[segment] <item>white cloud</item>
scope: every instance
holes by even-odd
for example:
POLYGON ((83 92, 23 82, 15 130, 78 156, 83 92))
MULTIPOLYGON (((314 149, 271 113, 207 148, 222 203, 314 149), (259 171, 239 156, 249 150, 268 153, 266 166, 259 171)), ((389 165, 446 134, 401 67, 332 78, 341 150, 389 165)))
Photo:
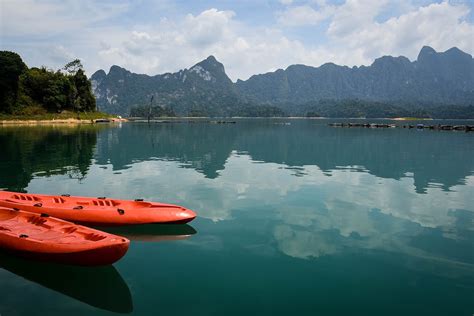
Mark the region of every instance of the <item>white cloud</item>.
POLYGON ((335 7, 333 6, 328 6, 324 5, 317 10, 313 9, 311 6, 305 5, 300 6, 292 7, 278 14, 278 21, 282 24, 286 26, 316 25, 328 18, 334 13, 335 7))
MULTIPOLYGON (((447 2, 433 4, 415 9, 397 17, 393 17, 383 22, 377 22, 376 18, 382 11, 388 2, 382 2, 362 1, 349 0, 338 8, 329 26, 327 33, 333 44, 337 47, 348 49, 356 54, 358 60, 353 60, 356 64, 369 63, 374 59, 382 55, 404 55, 414 60, 423 45, 429 45, 440 51, 456 46, 469 53, 473 52, 474 27, 472 23, 468 23, 464 18, 469 14, 470 8, 464 5, 452 5, 447 2)), ((346 56, 345 63, 350 62, 346 56)))
MULTIPOLYGON (((210 179, 190 168, 183 168, 180 162, 153 160, 134 163, 117 175, 110 164, 106 170, 95 164, 90 167, 87 177, 80 182, 65 175, 47 177, 35 176, 26 191, 47 193, 68 192, 86 196, 93 194, 132 199, 137 197, 183 205, 197 211, 199 216, 214 221, 233 220, 235 216, 249 213, 251 217, 262 218, 256 213, 263 210, 272 212, 270 217, 274 219, 272 233, 279 250, 290 256, 300 258, 318 257, 354 249, 378 249, 437 259, 435 254, 426 253, 410 245, 407 241, 425 228, 435 228, 441 230, 446 238, 458 239, 463 237, 459 232, 460 222, 451 212, 457 209, 471 209, 473 176, 466 177, 466 185, 453 186, 449 192, 437 187, 428 187, 425 195, 414 192, 413 175, 399 180, 381 178, 365 172, 355 172, 360 166, 349 166, 345 169, 333 169, 329 178, 315 164, 301 167, 306 176, 294 177, 294 171, 281 164, 273 163, 255 163, 249 155, 232 152, 218 178, 210 179)), ((115 139, 111 146, 116 145, 119 140, 115 139)))
POLYGON ((145 27, 139 30, 134 30, 101 41, 103 49, 99 49, 99 63, 105 65, 117 64, 136 72, 143 72, 151 74, 176 71, 185 67, 189 67, 210 55, 215 55, 226 67, 227 74, 234 80, 238 78, 247 78, 252 74, 269 71, 287 63, 296 63, 311 60, 311 62, 324 62, 320 54, 311 55, 321 50, 308 51, 300 41, 290 40, 280 30, 269 28, 261 28, 256 31, 236 21, 234 12, 209 9, 197 15, 187 15, 181 20, 162 19, 157 25, 145 27))
POLYGON ((17 50, 30 66, 47 65, 56 69, 64 64, 64 58, 72 56, 80 58, 89 74, 100 68, 107 70, 111 65, 116 64, 138 73, 154 74, 174 71, 191 66, 210 55, 214 56, 224 64, 231 79, 245 79, 254 74, 267 72, 298 63, 316 66, 329 62, 351 66, 371 63, 374 59, 383 55, 404 55, 414 60, 423 45, 429 45, 440 51, 456 46, 469 53, 473 53, 474 25, 467 18, 471 7, 467 4, 455 5, 449 2, 435 3, 421 7, 415 6, 411 0, 391 1, 348 0, 338 5, 321 0, 294 3, 286 0, 286 6, 274 15, 276 21, 261 21, 257 24, 245 22, 242 13, 214 8, 206 9, 192 14, 168 13, 152 18, 137 19, 136 7, 155 13, 163 2, 139 4, 122 0, 115 6, 116 1, 96 2, 91 0, 83 1, 40 1, 27 0, 15 1, 7 0, 1 2, 1 49, 17 50), (302 32, 297 38, 294 32, 302 32), (62 59, 59 47, 63 47, 62 59))
POLYGON ((61 45, 55 45, 49 49, 49 58, 60 64, 65 64, 70 61, 76 58, 74 54, 63 46, 61 45))
POLYGON ((232 19, 235 13, 231 11, 220 11, 216 9, 209 9, 195 16, 191 14, 186 15, 182 20, 161 19, 158 24, 143 27, 139 30, 133 30, 120 36, 102 40, 105 46, 98 53, 103 63, 117 64, 136 72, 144 72, 154 74, 161 72, 172 72, 192 65, 212 54, 219 55, 225 48, 234 46, 233 40, 236 39, 236 45, 242 47, 243 42, 238 40, 238 36, 235 31, 236 26, 232 19))
POLYGON ((225 41, 234 36, 234 32, 231 28, 231 21, 235 14, 233 11, 220 11, 214 8, 202 12, 202 13, 197 16, 193 16, 192 14, 188 14, 185 19, 184 24, 181 26, 184 30, 184 34, 189 42, 195 47, 200 48, 205 48, 211 45, 220 43, 221 41, 225 41))
POLYGON ((373 26, 375 19, 387 3, 387 0, 374 1, 370 0, 347 0, 344 4, 337 7, 328 30, 329 34, 334 37, 341 37, 347 34, 355 34, 362 29, 369 25, 373 26))
POLYGON ((102 1, 100 2, 91 0, 75 1, 68 0, 62 1, 47 0, 43 1, 27 0, 2 0, 0 4, 1 8, 0 12, 1 16, 1 30, 2 36, 23 36, 25 35, 42 37, 60 34, 66 34, 70 36, 76 35, 71 31, 78 31, 95 23, 108 20, 108 19, 126 11, 129 7, 129 3, 122 1, 102 1))

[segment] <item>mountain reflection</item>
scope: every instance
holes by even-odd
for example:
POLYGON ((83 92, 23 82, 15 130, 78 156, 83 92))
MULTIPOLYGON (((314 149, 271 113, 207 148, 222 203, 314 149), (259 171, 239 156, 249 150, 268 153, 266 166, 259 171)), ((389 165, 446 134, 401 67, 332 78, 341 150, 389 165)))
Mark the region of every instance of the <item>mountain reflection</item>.
POLYGON ((406 130, 339 129, 327 127, 325 122, 305 121, 295 121, 290 125, 274 124, 271 120, 241 121, 237 124, 222 125, 200 122, 192 124, 126 124, 121 128, 104 128, 99 132, 99 126, 52 127, 10 127, 0 129, 0 146, 9 154, 0 156, 0 189, 23 190, 35 175, 48 176, 55 174, 65 174, 78 179, 85 177, 91 164, 96 144, 96 158, 99 165, 111 164, 116 171, 129 168, 133 163, 150 160, 166 160, 179 162, 183 168, 192 168, 211 179, 219 178, 219 172, 225 169, 226 162, 233 152, 247 153, 254 161, 281 164, 294 171, 294 176, 306 176, 305 167, 314 165, 319 167, 329 177, 334 170, 345 169, 367 172, 381 178, 390 178, 398 180, 408 175, 413 177, 416 193, 425 193, 427 188, 440 185, 445 191, 456 185, 464 183, 467 176, 473 175, 474 166, 474 138, 470 134, 406 130))
POLYGON ((201 123, 189 124, 128 124, 119 129, 112 129, 100 134, 98 142, 97 159, 98 164, 112 163, 114 170, 124 169, 136 162, 156 159, 178 161, 186 168, 192 168, 212 179, 217 178, 220 171, 224 169, 227 160, 233 151, 248 153, 254 161, 282 164, 294 168, 296 176, 305 176, 304 170, 297 167, 316 165, 328 175, 334 170, 347 167, 366 171, 378 177, 385 178, 400 179, 408 175, 413 175, 416 193, 425 193, 428 187, 440 185, 444 190, 448 190, 453 186, 464 183, 467 176, 473 174, 474 162, 474 136, 464 133, 422 132, 400 129, 383 130, 361 129, 340 129, 327 127, 326 122, 304 121, 295 121, 290 125, 275 124, 271 121, 243 121, 233 125, 221 125, 201 123))

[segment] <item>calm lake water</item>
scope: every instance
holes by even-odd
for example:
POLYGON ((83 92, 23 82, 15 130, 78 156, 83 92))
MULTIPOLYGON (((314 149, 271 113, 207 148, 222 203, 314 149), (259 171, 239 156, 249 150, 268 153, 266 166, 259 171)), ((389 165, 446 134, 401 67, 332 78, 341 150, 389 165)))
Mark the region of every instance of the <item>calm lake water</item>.
POLYGON ((404 129, 331 128, 327 126, 328 120, 257 120, 238 120, 236 124, 211 124, 203 122, 163 124, 126 123, 120 126, 26 127, 0 127, 0 188, 38 193, 137 198, 180 204, 196 211, 199 217, 188 225, 108 228, 110 232, 124 235, 132 240, 129 252, 122 260, 112 266, 97 268, 80 268, 26 261, 0 253, 0 315, 105 315, 117 312, 141 315, 470 315, 474 314, 474 133, 404 129))

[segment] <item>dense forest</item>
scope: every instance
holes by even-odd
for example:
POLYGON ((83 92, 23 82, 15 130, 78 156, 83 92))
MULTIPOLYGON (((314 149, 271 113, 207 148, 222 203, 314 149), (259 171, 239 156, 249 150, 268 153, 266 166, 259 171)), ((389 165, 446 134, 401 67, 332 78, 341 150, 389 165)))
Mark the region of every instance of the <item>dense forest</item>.
POLYGON ((412 117, 423 118, 467 119, 474 118, 474 106, 448 105, 440 105, 422 106, 417 103, 401 102, 389 102, 371 101, 355 99, 339 100, 335 100, 329 99, 310 102, 300 105, 296 110, 290 105, 282 105, 289 113, 294 113, 298 116, 317 117, 330 117, 381 118, 412 117))
MULTIPOLYGON (((245 106, 242 106, 228 110, 228 116, 235 117, 281 117, 288 116, 286 112, 279 108, 274 106, 264 105, 249 105, 245 106)), ((151 107, 143 105, 145 106, 133 106, 130 111, 130 117, 148 117, 149 115, 152 117, 176 117, 177 115, 171 107, 153 106, 151 107)), ((189 117, 201 117, 214 116, 206 111, 195 109, 185 114, 189 117)), ((222 103, 222 107, 226 107, 226 103, 222 103)))
POLYGON ((147 116, 156 117, 175 117, 176 115, 172 109, 159 106, 135 106, 131 108, 130 112, 130 116, 133 117, 149 117, 147 116))
POLYGON ((8 51, 0 51, 0 114, 27 115, 33 115, 47 113, 59 113, 65 110, 77 112, 88 112, 96 110, 96 102, 91 90, 91 84, 84 72, 81 62, 77 59, 65 65, 62 69, 55 71, 43 67, 39 68, 28 68, 19 55, 16 53, 8 51))
MULTIPOLYGON (((289 103, 281 104, 275 106, 250 104, 233 108, 229 110, 226 116, 231 117, 286 117, 290 116, 307 117, 320 117, 339 118, 343 117, 362 118, 387 118, 406 117, 429 118, 462 119, 469 119, 474 118, 474 106, 446 105, 435 105, 422 107, 415 103, 411 104, 406 102, 386 102, 352 99, 342 100, 326 99, 297 105, 289 103)), ((146 117, 150 114, 151 117, 173 117, 177 116, 172 107, 153 106, 151 107, 145 105, 141 106, 135 106, 130 109, 130 117, 146 117)), ((185 114, 190 117, 194 116, 198 117, 213 116, 206 112, 195 110, 185 114)))

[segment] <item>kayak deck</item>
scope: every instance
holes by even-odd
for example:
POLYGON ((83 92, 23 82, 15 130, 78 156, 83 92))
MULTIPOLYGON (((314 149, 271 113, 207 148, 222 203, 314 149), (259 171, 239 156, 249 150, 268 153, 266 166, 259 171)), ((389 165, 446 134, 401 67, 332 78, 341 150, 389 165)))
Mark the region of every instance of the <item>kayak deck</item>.
POLYGON ((125 238, 100 231, 51 217, 46 214, 39 214, 4 208, 0 207, 0 247, 28 257, 79 265, 101 265, 110 264, 120 259, 128 251, 129 240, 125 238))

